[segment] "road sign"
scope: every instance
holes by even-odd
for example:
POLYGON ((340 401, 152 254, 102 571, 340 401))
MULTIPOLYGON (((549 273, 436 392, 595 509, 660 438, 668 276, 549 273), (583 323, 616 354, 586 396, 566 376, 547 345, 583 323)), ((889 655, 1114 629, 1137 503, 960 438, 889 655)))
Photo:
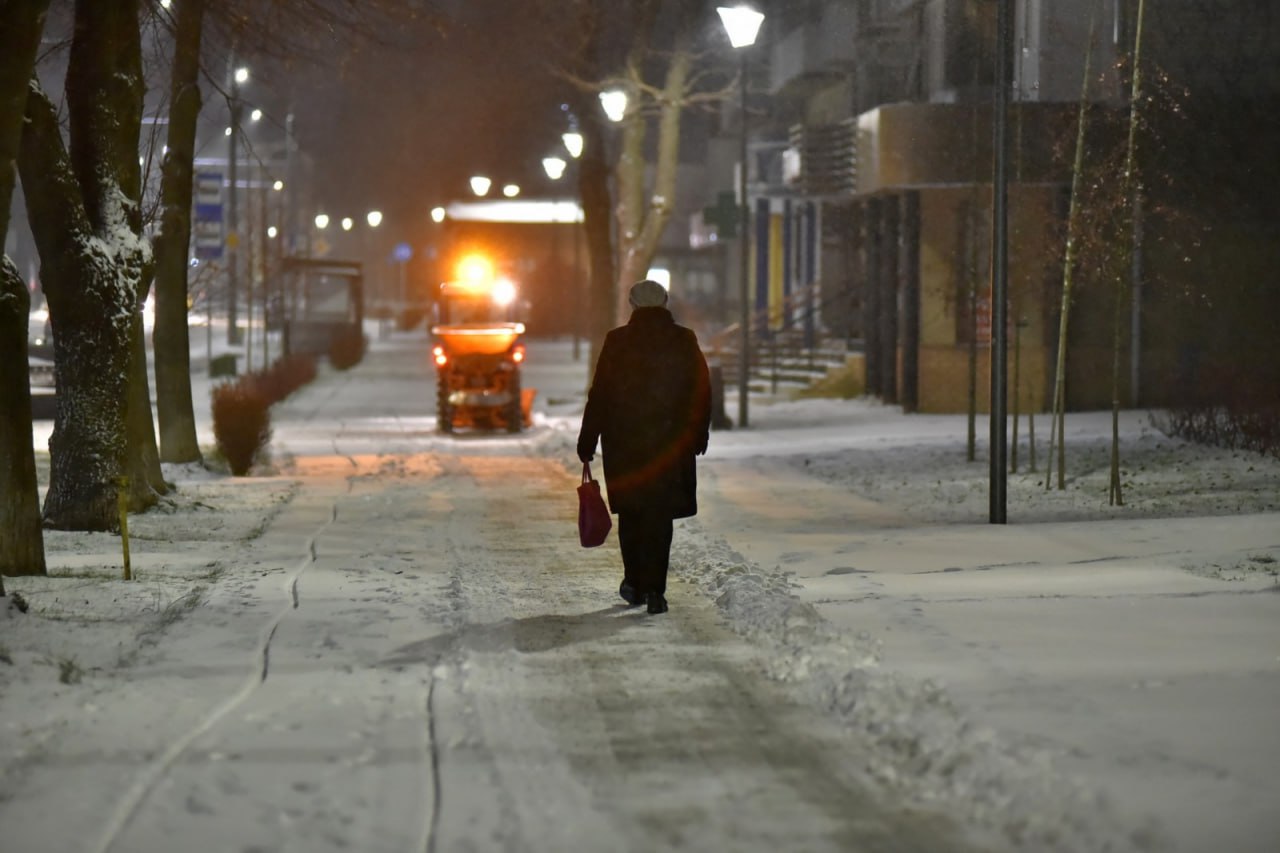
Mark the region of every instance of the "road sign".
POLYGON ((194 215, 193 219, 194 255, 201 260, 213 260, 221 258, 223 253, 223 217, 222 192, 223 176, 221 172, 211 172, 204 171, 196 173, 194 189, 194 215))

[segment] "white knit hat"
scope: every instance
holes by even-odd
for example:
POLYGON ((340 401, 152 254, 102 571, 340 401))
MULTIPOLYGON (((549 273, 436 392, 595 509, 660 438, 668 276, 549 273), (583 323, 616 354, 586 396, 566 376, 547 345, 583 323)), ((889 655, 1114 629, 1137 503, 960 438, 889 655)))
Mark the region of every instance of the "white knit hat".
POLYGON ((644 280, 632 285, 629 294, 629 301, 631 306, 635 308, 650 307, 661 307, 666 305, 668 300, 668 291, 659 283, 652 280, 644 280))

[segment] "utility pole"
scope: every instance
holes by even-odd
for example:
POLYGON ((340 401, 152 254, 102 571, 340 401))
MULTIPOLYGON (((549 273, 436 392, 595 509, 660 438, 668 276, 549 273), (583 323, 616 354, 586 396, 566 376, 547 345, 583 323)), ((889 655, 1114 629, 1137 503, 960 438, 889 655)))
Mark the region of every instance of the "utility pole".
POLYGON ((235 67, 234 51, 229 58, 228 72, 229 82, 229 106, 230 118, 228 138, 228 201, 226 217, 227 311, 228 332, 227 343, 232 346, 239 345, 241 341, 238 328, 238 249, 240 236, 238 232, 238 179, 237 168, 241 112, 239 93, 242 71, 235 67))
POLYGON ((1003 525, 1007 520, 1007 412, 1008 298, 1008 183, 1009 137, 1007 116, 1012 80, 1013 15, 1011 0, 997 0, 997 23, 993 145, 995 159, 993 182, 993 240, 991 284, 990 425, 990 457, 989 522, 1003 525))

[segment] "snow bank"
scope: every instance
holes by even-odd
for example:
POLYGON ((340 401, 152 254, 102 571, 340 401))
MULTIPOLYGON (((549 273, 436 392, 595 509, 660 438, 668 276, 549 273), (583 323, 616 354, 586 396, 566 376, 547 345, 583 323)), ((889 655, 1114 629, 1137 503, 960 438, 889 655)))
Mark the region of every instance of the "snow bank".
POLYGON ((726 543, 693 521, 683 524, 673 546, 672 572, 714 598, 731 628, 762 646, 769 654, 766 676, 791 686, 822 713, 836 717, 860 743, 866 760, 865 772, 909 802, 924 807, 943 807, 1020 849, 1061 851, 1143 849, 1151 843, 1145 832, 1127 839, 1104 801, 1081 784, 1055 771, 1053 754, 999 737, 994 731, 973 724, 949 698, 944 688, 929 680, 917 680, 880 668, 880 643, 865 632, 853 637, 835 630, 814 608, 795 597, 789 572, 765 571, 730 549, 726 543))

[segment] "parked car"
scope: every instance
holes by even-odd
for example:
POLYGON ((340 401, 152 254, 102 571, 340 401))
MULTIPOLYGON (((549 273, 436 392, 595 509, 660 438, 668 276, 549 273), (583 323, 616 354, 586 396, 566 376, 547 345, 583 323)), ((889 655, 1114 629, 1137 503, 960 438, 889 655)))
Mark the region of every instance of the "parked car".
POLYGON ((29 379, 32 407, 32 417, 36 420, 48 420, 54 417, 56 398, 56 391, 53 360, 34 353, 30 347, 28 354, 29 372, 29 379))
POLYGON ((29 316, 28 350, 29 380, 32 402, 32 417, 36 420, 47 420, 53 418, 56 404, 52 335, 47 310, 40 309, 31 312, 29 316))

